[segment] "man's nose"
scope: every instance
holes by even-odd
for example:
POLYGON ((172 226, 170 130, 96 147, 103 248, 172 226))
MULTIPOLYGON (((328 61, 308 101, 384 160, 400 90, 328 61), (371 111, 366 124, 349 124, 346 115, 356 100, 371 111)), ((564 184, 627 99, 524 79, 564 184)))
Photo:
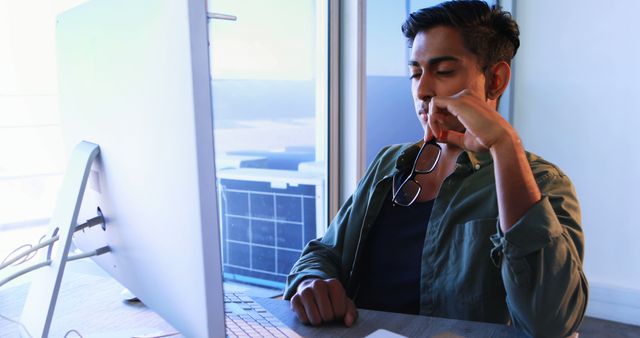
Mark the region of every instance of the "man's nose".
POLYGON ((426 104, 428 104, 430 100, 435 94, 432 82, 428 76, 423 75, 418 79, 418 83, 416 85, 416 97, 422 101, 426 104))

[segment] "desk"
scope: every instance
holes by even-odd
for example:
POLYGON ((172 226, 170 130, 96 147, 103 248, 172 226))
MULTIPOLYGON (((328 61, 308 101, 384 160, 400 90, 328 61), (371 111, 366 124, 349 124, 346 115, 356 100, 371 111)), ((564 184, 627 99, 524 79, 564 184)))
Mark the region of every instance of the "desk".
POLYGON ((347 328, 339 324, 317 327, 305 326, 299 322, 289 308, 289 303, 285 301, 261 298, 254 299, 299 334, 305 337, 363 337, 381 328, 409 337, 428 337, 449 338, 472 337, 525 337, 519 331, 509 326, 495 324, 413 315, 375 311, 359 309, 359 318, 351 328, 347 328))
MULTIPOLYGON (((155 313, 141 305, 132 306, 122 303, 120 293, 122 287, 110 278, 88 274, 68 273, 64 277, 51 331, 50 337, 63 337, 68 330, 75 329, 85 337, 125 337, 133 335, 155 334, 175 332, 173 328, 155 313)), ((359 318, 352 328, 346 328, 339 324, 328 325, 318 328, 300 324, 289 308, 289 302, 265 298, 254 299, 299 334, 306 337, 363 337, 381 328, 410 337, 519 337, 520 333, 510 326, 410 315, 364 310, 359 310, 359 318)), ((15 319, 19 318, 28 287, 24 284, 12 287, 4 287, 0 289, 0 314, 15 319)), ((17 337, 19 330, 18 325, 0 318, 0 337, 17 337)), ((78 337, 74 333, 68 337, 78 337)))
MULTIPOLYGON (((176 332, 173 328, 155 313, 139 303, 135 305, 123 304, 120 294, 123 288, 111 278, 91 274, 77 273, 67 271, 63 278, 50 332, 50 338, 62 338, 69 330, 74 329, 81 333, 85 338, 94 337, 123 337, 162 332, 176 332)), ((28 284, 24 284, 14 287, 0 287, 0 314, 15 320, 19 319, 28 290, 28 284)), ((0 317, 0 338, 19 337, 19 326, 0 317)), ((68 338, 76 338, 80 336, 69 333, 68 338)))

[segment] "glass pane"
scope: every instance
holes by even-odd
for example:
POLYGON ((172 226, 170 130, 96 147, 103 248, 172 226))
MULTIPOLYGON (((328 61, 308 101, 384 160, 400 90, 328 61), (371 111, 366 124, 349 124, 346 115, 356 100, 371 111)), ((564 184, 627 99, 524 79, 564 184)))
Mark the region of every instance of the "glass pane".
MULTIPOLYGON (((0 261, 4 260, 11 251, 24 244, 37 242, 45 232, 60 186, 65 165, 57 104, 57 81, 55 55, 55 29, 57 8, 51 1, 36 0, 32 1, 0 1, 0 81, 0 261)), ((0 279, 16 272, 18 267, 0 270, 0 279)), ((12 283, 24 283, 26 278, 18 278, 12 283)))
POLYGON ((366 155, 367 163, 371 163, 379 151, 385 146, 399 143, 414 142, 421 139, 423 133, 414 111, 410 84, 407 67, 408 53, 407 42, 401 31, 401 26, 408 14, 408 2, 402 1, 368 1, 366 11, 366 117, 366 155))
POLYGON ((292 265, 299 256, 306 242, 320 235, 326 226, 327 138, 327 13, 326 2, 310 0, 209 0, 209 12, 236 16, 237 20, 210 19, 210 48, 214 124, 224 269, 225 279, 281 289, 292 265))

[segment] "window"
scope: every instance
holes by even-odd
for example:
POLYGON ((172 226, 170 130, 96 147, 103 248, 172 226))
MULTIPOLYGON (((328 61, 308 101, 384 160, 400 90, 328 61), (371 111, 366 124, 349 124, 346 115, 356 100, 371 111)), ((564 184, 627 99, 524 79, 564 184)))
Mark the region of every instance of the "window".
MULTIPOLYGON (((327 216, 328 34, 328 2, 308 0, 208 0, 209 11, 236 15, 237 21, 210 20, 210 48, 217 169, 219 187, 225 270, 228 279, 279 288, 307 241, 321 234, 328 223, 327 216)), ((36 242, 46 231, 67 163, 63 148, 58 107, 55 50, 55 19, 57 14, 84 1, 80 0, 32 0, 28 1, 5 1, 0 4, 0 158, 0 260, 19 244, 36 242)))
POLYGON ((324 1, 302 0, 210 0, 208 11, 236 16, 237 20, 210 20, 210 35, 214 125, 220 210, 224 270, 226 279, 282 289, 287 274, 308 241, 322 234, 327 224, 327 140, 328 4, 324 1))
POLYGON ((0 1, 0 232, 0 259, 4 259, 9 252, 22 243, 32 243, 45 233, 61 182, 66 163, 63 151, 58 109, 55 49, 55 18, 58 13, 81 2, 77 0, 31 0, 27 1, 0 1))

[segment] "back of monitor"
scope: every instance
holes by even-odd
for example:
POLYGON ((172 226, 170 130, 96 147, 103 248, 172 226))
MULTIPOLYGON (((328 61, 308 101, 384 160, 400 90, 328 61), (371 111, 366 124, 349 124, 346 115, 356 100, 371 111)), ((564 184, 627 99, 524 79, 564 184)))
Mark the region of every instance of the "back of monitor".
POLYGON ((103 211, 107 225, 106 230, 96 226, 74 236, 75 245, 86 251, 109 245, 111 252, 95 258, 98 264, 187 337, 208 337, 224 335, 222 284, 215 177, 207 31, 206 4, 204 0, 93 0, 62 14, 58 19, 57 31, 60 104, 64 140, 68 150, 83 140, 100 145, 100 155, 93 164, 79 215, 80 220, 95 217, 97 206, 103 211))

